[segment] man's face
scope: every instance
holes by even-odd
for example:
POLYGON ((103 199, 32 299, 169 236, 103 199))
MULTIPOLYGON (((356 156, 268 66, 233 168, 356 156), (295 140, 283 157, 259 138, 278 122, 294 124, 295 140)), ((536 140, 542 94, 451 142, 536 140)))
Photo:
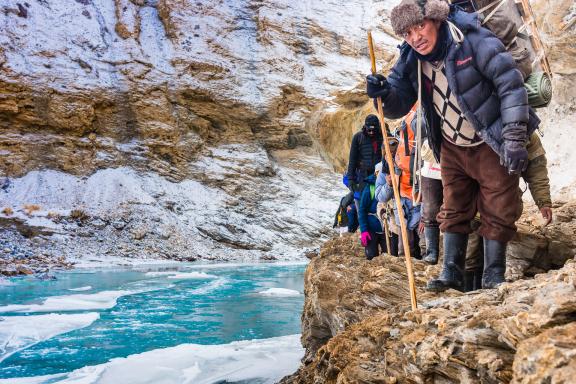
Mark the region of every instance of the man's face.
POLYGON ((408 31, 404 33, 403 37, 408 44, 421 55, 426 55, 431 53, 436 45, 440 23, 436 21, 425 19, 422 23, 412 26, 408 31))
POLYGON ((376 127, 374 126, 369 126, 371 125, 367 126, 366 131, 369 136, 374 136, 376 133, 376 127))

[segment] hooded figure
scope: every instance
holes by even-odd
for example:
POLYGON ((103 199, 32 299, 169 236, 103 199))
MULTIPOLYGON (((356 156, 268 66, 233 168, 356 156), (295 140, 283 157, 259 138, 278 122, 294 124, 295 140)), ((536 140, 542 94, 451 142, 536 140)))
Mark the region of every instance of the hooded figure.
POLYGON ((380 122, 376 115, 370 114, 365 118, 365 122, 361 130, 353 136, 350 149, 348 167, 347 171, 348 185, 351 190, 357 193, 356 200, 364 188, 364 179, 369 176, 374 174, 376 164, 381 161, 382 155, 381 149, 382 141, 382 136, 380 122))
POLYGON ((482 284, 483 288, 493 288, 504 282, 506 245, 515 234, 516 208, 519 202, 518 183, 519 175, 528 165, 526 146, 527 137, 538 127, 539 120, 528 104, 528 96, 523 84, 523 77, 512 57, 494 34, 481 26, 477 16, 451 7, 442 0, 404 0, 392 10, 391 19, 394 32, 406 41, 400 48, 400 56, 387 79, 381 74, 367 76, 367 92, 370 97, 382 99, 385 114, 390 118, 399 118, 407 114, 414 103, 420 99, 428 129, 427 139, 436 159, 441 162, 444 202, 437 218, 444 233, 444 260, 443 269, 438 279, 430 280, 428 290, 441 291, 450 288, 463 289, 465 256, 471 221, 478 211, 483 219, 478 231, 484 238, 484 266, 482 284))

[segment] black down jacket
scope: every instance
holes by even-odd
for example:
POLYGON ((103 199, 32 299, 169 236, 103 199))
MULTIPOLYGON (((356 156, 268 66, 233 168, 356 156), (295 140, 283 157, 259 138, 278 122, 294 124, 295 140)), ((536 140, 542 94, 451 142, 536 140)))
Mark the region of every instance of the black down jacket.
POLYGON ((382 160, 382 154, 381 149, 383 142, 382 135, 380 130, 376 130, 376 135, 372 138, 368 136, 364 129, 356 133, 353 137, 350 149, 349 160, 347 174, 348 180, 354 183, 359 183, 363 181, 365 177, 374 173, 376 164, 382 160))
MULTIPOLYGON (((477 15, 452 8, 448 19, 464 33, 464 40, 460 43, 452 39, 445 61, 445 70, 449 86, 456 97, 462 112, 483 140, 497 153, 503 158, 503 148, 502 127, 511 123, 526 123, 528 127, 527 138, 538 127, 540 120, 529 106, 527 92, 524 86, 523 78, 515 62, 502 43, 494 34, 480 25, 477 15)), ((418 78, 417 59, 414 50, 405 42, 400 48, 400 56, 388 78, 392 89, 383 101, 386 116, 393 119, 406 115, 417 100, 418 78)), ((435 113, 432 102, 432 85, 423 80, 422 89, 422 104, 429 129, 428 136, 429 144, 438 160, 442 138, 439 116, 435 113)))

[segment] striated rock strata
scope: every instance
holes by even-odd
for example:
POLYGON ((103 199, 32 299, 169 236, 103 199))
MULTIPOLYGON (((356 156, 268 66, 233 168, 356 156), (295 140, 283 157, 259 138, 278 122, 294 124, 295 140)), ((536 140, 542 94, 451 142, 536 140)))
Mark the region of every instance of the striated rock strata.
POLYGON ((8 240, 6 255, 16 258, 34 253, 39 256, 104 259, 113 256, 181 259, 284 259, 300 256, 327 233, 338 200, 338 179, 312 150, 316 135, 305 123, 329 103, 338 91, 356 89, 369 65, 366 44, 366 28, 374 28, 380 42, 379 54, 396 44, 374 15, 387 6, 356 0, 335 6, 330 0, 312 2, 274 1, 154 0, 8 0, 0 2, 0 228, 8 240))
POLYGON ((326 243, 319 256, 312 260, 306 272, 302 343, 307 348, 302 366, 296 374, 284 379, 283 383, 540 383, 570 383, 576 370, 576 275, 575 245, 576 213, 574 203, 559 208, 559 215, 566 219, 549 229, 547 235, 534 237, 530 231, 522 231, 509 248, 508 266, 510 282, 495 290, 482 290, 465 294, 452 290, 439 295, 423 291, 426 280, 439 272, 439 266, 428 266, 416 260, 414 265, 419 304, 418 310, 411 311, 404 260, 384 255, 366 262, 355 237, 337 238, 326 243), (557 266, 569 261, 560 270, 533 275, 534 271, 526 267, 526 263, 539 264, 556 258, 557 266), (537 253, 528 239, 541 241, 542 248, 537 253))

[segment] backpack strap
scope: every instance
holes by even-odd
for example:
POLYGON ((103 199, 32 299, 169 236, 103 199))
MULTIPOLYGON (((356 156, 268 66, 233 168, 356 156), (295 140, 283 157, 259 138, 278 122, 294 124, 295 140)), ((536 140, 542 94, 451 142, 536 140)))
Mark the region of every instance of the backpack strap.
POLYGON ((407 129, 408 124, 404 121, 403 120, 402 127, 402 132, 404 144, 404 152, 405 156, 410 156, 409 140, 408 127, 407 129))

